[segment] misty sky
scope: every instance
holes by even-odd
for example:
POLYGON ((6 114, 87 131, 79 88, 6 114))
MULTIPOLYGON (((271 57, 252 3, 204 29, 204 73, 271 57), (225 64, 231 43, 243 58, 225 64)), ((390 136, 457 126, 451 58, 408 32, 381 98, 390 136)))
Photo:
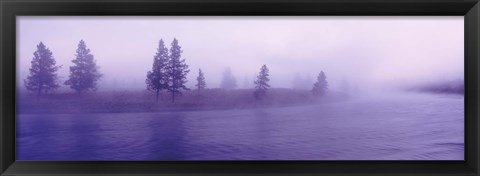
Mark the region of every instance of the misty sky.
POLYGON ((238 87, 252 86, 254 77, 258 72, 264 63, 269 67, 272 87, 292 88, 292 80, 297 75, 314 80, 321 69, 325 72, 331 88, 336 89, 343 78, 360 87, 394 85, 401 83, 419 83, 427 81, 438 81, 454 79, 463 79, 464 67, 464 25, 463 16, 447 17, 223 17, 41 17, 19 16, 17 20, 17 54, 18 80, 21 85, 28 74, 28 69, 37 45, 41 40, 52 51, 58 65, 63 66, 59 73, 62 84, 68 77, 68 72, 74 58, 78 43, 83 38, 94 57, 104 77, 99 83, 99 90, 118 89, 146 89, 145 80, 146 74, 151 68, 158 45, 158 41, 162 38, 169 48, 173 37, 177 38, 183 50, 182 56, 190 67, 187 86, 193 87, 199 68, 204 71, 208 88, 219 87, 223 71, 229 66, 237 79, 238 87))

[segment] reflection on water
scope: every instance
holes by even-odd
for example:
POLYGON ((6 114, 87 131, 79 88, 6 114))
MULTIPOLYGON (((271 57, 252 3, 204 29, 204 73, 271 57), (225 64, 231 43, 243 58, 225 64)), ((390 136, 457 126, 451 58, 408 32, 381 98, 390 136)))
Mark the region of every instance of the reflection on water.
POLYGON ((423 95, 411 95, 407 96, 354 100, 347 102, 283 108, 273 108, 246 110, 235 110, 147 113, 49 114, 19 114, 17 118, 17 159, 22 160, 279 160, 383 160, 464 160, 464 143, 463 139, 464 111, 463 97, 423 95))

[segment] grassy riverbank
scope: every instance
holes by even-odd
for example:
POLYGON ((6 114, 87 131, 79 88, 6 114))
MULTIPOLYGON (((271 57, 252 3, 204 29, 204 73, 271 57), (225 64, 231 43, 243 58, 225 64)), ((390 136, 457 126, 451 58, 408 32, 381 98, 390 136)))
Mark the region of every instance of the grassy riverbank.
POLYGON ((267 107, 278 107, 304 105, 334 100, 338 101, 348 98, 345 94, 334 92, 330 92, 325 97, 315 98, 310 91, 306 90, 282 89, 270 89, 266 98, 261 101, 255 100, 252 89, 239 89, 233 90, 211 89, 206 89, 201 92, 193 91, 187 91, 182 95, 177 97, 174 103, 171 102, 171 95, 166 92, 162 92, 159 98, 159 102, 155 102, 155 93, 147 91, 103 91, 86 93, 81 95, 71 92, 57 93, 48 95, 44 95, 38 99, 35 95, 24 93, 19 94, 17 105, 17 113, 94 113, 141 112, 181 111, 196 110, 227 109, 237 109, 267 107))

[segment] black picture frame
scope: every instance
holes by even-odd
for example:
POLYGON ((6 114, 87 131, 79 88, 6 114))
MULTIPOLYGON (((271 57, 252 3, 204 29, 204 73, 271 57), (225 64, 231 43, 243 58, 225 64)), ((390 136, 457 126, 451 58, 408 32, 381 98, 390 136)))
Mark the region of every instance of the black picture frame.
POLYGON ((1 176, 14 175, 116 175, 120 174, 143 175, 457 175, 470 176, 479 175, 480 164, 479 159, 480 142, 479 138, 478 101, 480 97, 478 93, 479 72, 479 52, 480 6, 477 0, 274 0, 135 0, 0 0, 0 37, 1 41, 0 56, 0 170, 1 176), (21 15, 34 16, 45 15, 49 16, 60 15, 74 16, 78 15, 101 16, 111 15, 115 16, 170 15, 195 15, 264 16, 268 15, 291 16, 329 15, 342 16, 351 16, 355 15, 370 16, 382 15, 391 16, 397 15, 406 16, 448 16, 452 15, 465 16, 465 161, 459 161, 15 161, 15 111, 16 17, 21 15))

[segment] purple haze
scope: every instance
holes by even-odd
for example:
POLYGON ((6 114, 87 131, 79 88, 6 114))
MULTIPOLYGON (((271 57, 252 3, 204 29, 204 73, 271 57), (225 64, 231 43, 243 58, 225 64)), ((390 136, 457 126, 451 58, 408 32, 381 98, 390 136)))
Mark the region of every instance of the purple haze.
POLYGON ((17 21, 17 160, 464 160, 464 27, 463 16, 429 17, 48 17, 18 16, 17 21), (171 103, 168 92, 160 92, 160 102, 155 102, 155 93, 147 91, 145 82, 147 71, 151 70, 153 60, 160 38, 168 47, 175 36, 183 50, 182 56, 191 70, 187 77, 187 86, 194 91, 183 91, 175 103, 171 103), (26 91, 23 81, 29 73, 30 62, 40 40, 52 51, 58 65, 63 65, 59 72, 61 87, 54 93, 38 97, 26 91), (84 40, 94 56, 101 74, 98 91, 77 94, 62 83, 68 78, 69 68, 80 40, 84 40), (254 80, 263 64, 268 66, 271 86, 264 101, 259 101, 253 97, 254 80), (320 71, 325 71, 329 88, 323 97, 315 97, 310 90, 320 71), (202 93, 194 90, 199 67, 204 72, 207 88, 202 93), (221 88, 222 75, 228 67, 231 72, 236 88, 221 88))
MULTIPOLYGON (((262 64, 267 64, 271 71, 271 86, 276 87, 291 88, 296 74, 314 79, 320 70, 324 70, 330 79, 331 88, 338 88, 343 77, 362 87, 385 87, 400 82, 415 83, 440 79, 463 79, 463 27, 463 16, 431 17, 47 17, 19 16, 18 21, 18 46, 19 80, 23 80, 28 73, 28 68, 37 44, 42 41, 51 49, 58 64, 64 67, 59 71, 63 81, 67 79, 68 68, 71 64, 78 42, 83 38, 95 57, 104 77, 99 90, 118 89, 144 89, 145 72, 150 69, 158 42, 162 38, 168 47, 175 36, 184 50, 183 55, 192 70, 202 68, 207 78, 207 85, 212 88, 220 86, 222 72, 229 66, 237 79, 239 88, 253 86, 243 82, 253 82, 254 76, 262 64)), ((193 88, 196 74, 190 73, 187 85, 193 88)))

